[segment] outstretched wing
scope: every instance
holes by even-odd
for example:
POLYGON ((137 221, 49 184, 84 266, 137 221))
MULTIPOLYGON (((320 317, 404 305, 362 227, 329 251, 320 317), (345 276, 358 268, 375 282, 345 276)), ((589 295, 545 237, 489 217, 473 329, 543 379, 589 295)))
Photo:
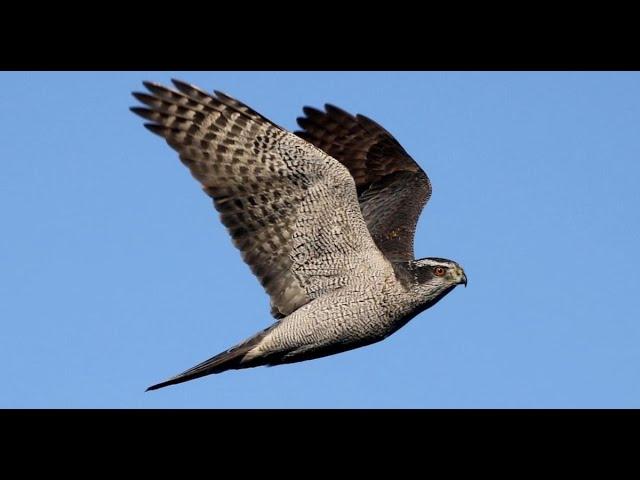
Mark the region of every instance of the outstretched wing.
POLYGON ((303 130, 294 133, 311 143, 345 165, 355 180, 361 209, 369 230, 378 247, 390 261, 414 261, 413 239, 418 219, 423 208, 431 195, 431 184, 426 174, 389 132, 372 120, 362 115, 354 116, 334 106, 327 104, 324 112, 307 106, 303 110, 306 116, 296 119, 303 130))
POLYGON ((345 167, 325 153, 291 133, 285 131, 245 105, 219 92, 209 94, 193 86, 173 80, 177 91, 149 82, 143 83, 150 92, 132 94, 147 107, 132 107, 132 111, 152 122, 145 124, 148 129, 164 138, 211 197, 236 246, 271 298, 272 313, 277 319, 288 315, 314 298, 346 285, 353 269, 384 258, 371 238, 359 208, 354 180, 345 167))

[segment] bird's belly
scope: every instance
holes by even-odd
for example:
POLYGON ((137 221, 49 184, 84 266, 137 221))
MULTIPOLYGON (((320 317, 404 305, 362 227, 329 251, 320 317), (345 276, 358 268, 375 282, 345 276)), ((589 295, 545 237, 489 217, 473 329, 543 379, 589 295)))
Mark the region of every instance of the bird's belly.
POLYGON ((385 305, 385 298, 381 291, 367 294, 346 291, 316 299, 285 318, 269 335, 262 344, 261 350, 274 351, 276 363, 285 363, 299 361, 333 354, 381 341, 406 323, 400 315, 393 315, 385 305))

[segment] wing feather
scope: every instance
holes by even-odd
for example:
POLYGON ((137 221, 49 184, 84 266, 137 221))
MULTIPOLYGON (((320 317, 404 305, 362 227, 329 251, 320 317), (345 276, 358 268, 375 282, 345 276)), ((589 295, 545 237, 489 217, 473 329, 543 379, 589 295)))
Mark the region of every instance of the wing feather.
POLYGON ((148 121, 147 128, 164 138, 213 200, 222 222, 227 228, 234 243, 271 298, 272 313, 277 319, 285 316, 317 297, 347 284, 353 271, 385 260, 373 241, 360 211, 354 180, 345 167, 324 152, 296 136, 282 129, 246 105, 220 92, 209 94, 196 87, 180 81, 173 81, 177 91, 155 83, 143 82, 149 93, 134 93, 134 97, 145 106, 132 107, 132 111, 148 121))
POLYGON ((309 107, 303 109, 305 116, 297 119, 299 125, 303 130, 294 133, 311 143, 345 165, 355 180, 360 206, 369 230, 377 246, 391 262, 414 261, 413 240, 418 219, 431 194, 431 184, 426 174, 390 133, 374 121, 363 115, 352 115, 337 107, 327 104, 324 111, 309 107))

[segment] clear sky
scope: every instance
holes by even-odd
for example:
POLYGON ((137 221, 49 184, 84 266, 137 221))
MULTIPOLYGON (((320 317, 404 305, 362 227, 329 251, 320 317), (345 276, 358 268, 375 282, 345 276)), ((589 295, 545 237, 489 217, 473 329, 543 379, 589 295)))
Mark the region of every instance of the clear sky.
POLYGON ((0 73, 0 160, 4 169, 0 179, 0 350, 0 407, 445 407, 640 407, 640 253, 640 73, 503 73, 182 72, 4 73, 0 73), (146 394, 145 388, 208 358, 270 324, 268 299, 231 243, 210 202, 167 144, 143 128, 141 119, 128 112, 143 79, 166 83, 173 77, 231 94, 286 128, 294 129, 303 105, 322 106, 326 101, 373 118, 387 128, 430 175, 434 193, 417 226, 416 255, 452 258, 463 265, 470 281, 467 289, 459 288, 382 343, 331 357, 292 365, 227 372, 146 394))

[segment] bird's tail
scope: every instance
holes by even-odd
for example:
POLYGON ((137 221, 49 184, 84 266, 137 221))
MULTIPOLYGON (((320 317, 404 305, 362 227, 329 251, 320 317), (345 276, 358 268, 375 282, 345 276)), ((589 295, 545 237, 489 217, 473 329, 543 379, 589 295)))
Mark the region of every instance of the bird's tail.
POLYGON ((254 348, 264 337, 270 329, 270 327, 240 344, 213 357, 171 378, 163 382, 150 386, 146 391, 156 390, 167 386, 182 383, 194 379, 212 374, 216 374, 231 369, 246 368, 260 365, 261 361, 242 362, 246 354, 254 348))

